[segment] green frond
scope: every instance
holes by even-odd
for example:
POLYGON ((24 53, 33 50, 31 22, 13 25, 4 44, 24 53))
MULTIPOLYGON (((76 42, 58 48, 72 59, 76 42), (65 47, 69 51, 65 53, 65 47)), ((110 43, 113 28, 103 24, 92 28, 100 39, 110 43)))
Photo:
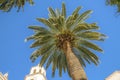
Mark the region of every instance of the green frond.
POLYGON ((55 75, 55 69, 56 71, 57 67, 58 62, 57 64, 58 59, 58 55, 55 53, 54 52, 53 56, 52 69, 52 77, 56 76, 55 75))
POLYGON ((38 31, 45 31, 49 32, 46 28, 38 26, 30 26, 27 28, 32 29, 38 31))
POLYGON ((32 35, 28 37, 25 39, 25 43, 26 42, 32 39, 34 39, 36 38, 32 35))
POLYGON ((1 0, 0 3, 0 10, 2 10, 6 12, 9 12, 13 7, 17 7, 18 8, 17 10, 18 12, 21 8, 24 9, 24 4, 25 6, 26 2, 30 2, 28 3, 32 5, 34 4, 33 0, 1 0))
POLYGON ((47 55, 43 55, 40 61, 40 66, 43 66, 47 60, 50 54, 50 52, 48 53, 45 54, 47 55))
POLYGON ((81 53, 82 51, 82 56, 87 58, 85 59, 86 58, 82 58, 86 60, 87 59, 92 62, 96 65, 98 65, 99 61, 98 57, 93 53, 89 50, 88 49, 81 46, 78 46, 78 51, 79 49, 81 53))
POLYGON ((35 40, 39 40, 39 43, 45 42, 46 41, 50 41, 50 37, 51 39, 53 35, 53 34, 46 30, 47 31, 39 31, 35 33, 36 34, 29 36, 30 37, 26 38, 26 41, 33 39, 35 40), (48 40, 48 39, 49 39, 49 40, 48 40))
POLYGON ((80 15, 78 19, 78 23, 81 23, 85 21, 89 16, 92 12, 92 10, 87 10, 89 11, 86 11, 80 15))
POLYGON ((55 11, 58 18, 61 14, 61 13, 59 9, 57 8, 55 11))
POLYGON ((78 6, 72 14, 73 15, 79 14, 78 13, 79 11, 82 7, 79 6, 79 8, 78 6))
POLYGON ((79 60, 79 61, 83 67, 87 67, 86 66, 85 62, 80 54, 78 55, 79 54, 75 54, 76 56, 79 60))
POLYGON ((67 70, 67 63, 66 58, 64 54, 62 54, 61 57, 61 64, 62 62, 64 72, 68 71, 67 70))
POLYGON ((51 55, 55 50, 55 48, 56 50, 55 45, 51 44, 50 46, 45 49, 48 49, 44 51, 46 52, 42 53, 42 57, 40 63, 41 66, 43 66, 47 60, 50 55, 51 57, 51 55))
POLYGON ((98 30, 99 28, 96 24, 96 23, 89 24, 85 23, 80 23, 82 24, 78 24, 75 28, 74 26, 73 32, 76 33, 81 31, 90 30, 98 30))
POLYGON ((90 40, 100 40, 105 38, 106 36, 105 35, 98 32, 86 31, 78 34, 77 34, 79 37, 90 40))
POLYGON ((50 18, 48 19, 51 25, 52 24, 54 28, 54 31, 59 32, 62 30, 61 27, 62 29, 61 25, 63 25, 62 22, 63 18, 62 21, 60 16, 57 18, 50 18))
POLYGON ((44 45, 45 44, 49 43, 54 41, 51 36, 45 36, 47 37, 43 37, 40 39, 35 41, 30 47, 31 48, 32 48, 44 45))
POLYGON ((57 67, 56 63, 57 65, 56 61, 53 61, 52 72, 52 77, 56 76, 55 75, 55 72, 57 67))
POLYGON ((82 56, 87 63, 90 64, 92 63, 90 61, 89 58, 84 55, 82 55, 82 56))
POLYGON ((92 49, 100 52, 104 52, 103 51, 100 47, 93 43, 86 40, 80 40, 80 44, 84 46, 92 49))
POLYGON ((0 4, 4 3, 6 0, 0 0, 0 4))
POLYGON ((30 59, 33 63, 41 54, 40 53, 40 48, 38 49, 36 49, 32 54, 30 57, 30 59))
POLYGON ((48 8, 50 15, 50 17, 56 17, 56 13, 54 11, 51 7, 48 8))
MULTIPOLYGON (((73 14, 70 19, 74 21, 72 25, 69 26, 71 30, 72 27, 74 27, 79 24, 82 23, 89 17, 90 13, 93 13, 91 12, 93 11, 90 10, 86 11, 80 15, 77 15, 76 18, 73 14)), ((69 21, 70 21, 70 20, 69 19, 69 21)))
POLYGON ((67 18, 66 21, 66 27, 69 29, 75 24, 77 19, 78 19, 79 15, 78 13, 81 8, 82 7, 80 7, 76 8, 76 9, 72 14, 72 15, 67 18))
POLYGON ((66 8, 64 3, 62 3, 62 17, 63 15, 65 19, 66 17, 66 8))
POLYGON ((53 56, 49 56, 48 60, 46 64, 46 69, 48 69, 48 68, 52 62, 53 58, 53 56))
POLYGON ((59 75, 61 78, 62 74, 62 68, 63 68, 61 64, 62 64, 61 60, 58 64, 59 68, 58 66, 59 71, 59 75))
POLYGON ((112 6, 116 6, 117 7, 117 11, 119 14, 120 10, 120 0, 106 0, 106 4, 112 6))
POLYGON ((50 23, 47 19, 43 18, 38 18, 36 19, 47 26, 47 27, 52 28, 53 27, 51 23, 50 25, 50 23))
POLYGON ((75 16, 69 16, 66 21, 66 26, 69 30, 74 23, 76 21, 72 18, 75 16))
POLYGON ((61 29, 65 27, 64 25, 65 23, 65 18, 63 16, 59 16, 57 21, 59 25, 58 27, 62 28, 61 29))
POLYGON ((56 24, 57 23, 57 19, 55 18, 49 18, 48 21, 52 24, 56 24))
POLYGON ((81 8, 82 7, 80 7, 76 8, 76 9, 72 14, 72 15, 68 17, 66 21, 66 25, 69 25, 66 27, 71 27, 72 25, 78 17, 80 15, 78 13, 81 8), (71 24, 71 25, 70 26, 70 24, 71 24))
POLYGON ((37 18, 37 20, 44 24, 51 30, 55 32, 59 30, 54 26, 54 25, 49 22, 49 20, 42 18, 37 18))
MULTIPOLYGON (((61 64, 62 70, 64 70, 65 73, 67 69, 66 70, 67 66, 66 56, 63 54, 65 53, 61 53, 59 56, 58 60, 61 61, 59 63, 61 64)), ((62 73, 61 71, 59 75, 62 76, 61 72, 62 73)))

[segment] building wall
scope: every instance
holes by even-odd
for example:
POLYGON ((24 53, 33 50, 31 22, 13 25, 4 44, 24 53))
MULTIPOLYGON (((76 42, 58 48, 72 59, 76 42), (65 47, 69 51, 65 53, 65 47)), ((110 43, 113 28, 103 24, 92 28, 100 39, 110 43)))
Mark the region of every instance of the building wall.
POLYGON ((106 80, 120 80, 120 71, 116 71, 114 72, 110 75, 110 76, 105 79, 106 80))
POLYGON ((34 66, 36 67, 32 67, 30 71, 30 74, 39 73, 44 74, 42 75, 46 76, 46 72, 44 68, 39 66, 34 66))
POLYGON ((0 80, 8 80, 8 74, 7 73, 3 75, 0 71, 0 80))
POLYGON ((46 80, 46 72, 44 68, 38 65, 33 67, 32 67, 29 74, 25 77, 25 80, 46 80))
POLYGON ((36 80, 45 80, 45 78, 40 74, 34 74, 36 75, 27 76, 25 80, 33 80, 31 79, 36 80))

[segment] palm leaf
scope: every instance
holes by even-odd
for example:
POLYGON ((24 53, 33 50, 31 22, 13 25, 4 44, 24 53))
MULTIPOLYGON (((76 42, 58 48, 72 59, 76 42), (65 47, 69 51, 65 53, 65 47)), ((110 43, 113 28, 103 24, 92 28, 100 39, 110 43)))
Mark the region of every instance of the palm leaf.
POLYGON ((87 10, 89 11, 86 11, 80 15, 78 19, 78 23, 81 23, 87 19, 92 12, 92 10, 87 10))
POLYGON ((85 23, 80 23, 82 24, 78 24, 75 28, 74 26, 73 32, 76 33, 81 31, 90 30, 96 30, 100 28, 96 25, 96 23, 89 24, 85 23))
POLYGON ((79 11, 82 7, 79 6, 79 8, 78 6, 72 14, 73 15, 79 14, 78 13, 79 11))
POLYGON ((57 17, 59 17, 61 13, 59 9, 57 8, 55 12, 56 12, 57 17))
POLYGON ((85 20, 89 17, 90 13, 93 13, 91 12, 93 11, 90 10, 86 11, 77 17, 76 22, 75 20, 74 26, 76 26, 76 25, 84 22, 84 20, 85 20))
POLYGON ((83 32, 79 34, 77 34, 79 37, 84 38, 90 40, 100 40, 105 38, 106 36, 105 35, 98 32, 86 31, 84 32, 83 32))
POLYGON ((41 59, 40 64, 42 67, 44 65, 48 58, 53 52, 55 49, 55 45, 54 47, 52 43, 47 49, 46 47, 47 51, 46 50, 43 54, 42 52, 43 55, 41 59))
POLYGON ((80 44, 84 46, 92 49, 100 52, 103 52, 103 50, 95 44, 93 44, 93 43, 86 40, 80 40, 80 44))
POLYGON ((27 28, 39 31, 48 31, 46 28, 38 26, 30 26, 27 28))
POLYGON ((50 15, 50 17, 56 17, 56 13, 54 11, 51 7, 48 8, 50 15))
POLYGON ((46 25, 46 26, 50 28, 50 30, 54 31, 55 32, 59 30, 54 26, 54 25, 49 22, 50 21, 43 18, 37 18, 37 20, 41 22, 46 25))
POLYGON ((89 50, 83 47, 79 46, 78 45, 78 49, 82 52, 82 55, 88 59, 96 65, 98 65, 99 61, 98 57, 93 53, 89 50))
POLYGON ((62 17, 63 15, 65 19, 66 17, 66 8, 64 3, 62 3, 62 17))
POLYGON ((34 4, 33 0, 0 0, 0 10, 2 10, 8 12, 14 7, 15 7, 19 8, 17 10, 18 12, 21 8, 24 9, 24 4, 25 6, 26 2, 30 2, 28 3, 32 5, 34 4))

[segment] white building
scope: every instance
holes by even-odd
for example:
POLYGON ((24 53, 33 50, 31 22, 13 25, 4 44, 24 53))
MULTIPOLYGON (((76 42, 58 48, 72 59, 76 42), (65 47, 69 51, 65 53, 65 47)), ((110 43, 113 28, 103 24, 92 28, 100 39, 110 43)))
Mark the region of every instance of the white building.
POLYGON ((110 76, 105 79, 106 80, 120 80, 120 71, 116 71, 114 72, 110 75, 110 76))
POLYGON ((7 73, 3 75, 0 71, 0 80, 8 80, 8 73, 7 73))
POLYGON ((46 72, 44 68, 38 65, 33 67, 32 67, 29 74, 25 77, 25 80, 47 80, 46 77, 46 72))

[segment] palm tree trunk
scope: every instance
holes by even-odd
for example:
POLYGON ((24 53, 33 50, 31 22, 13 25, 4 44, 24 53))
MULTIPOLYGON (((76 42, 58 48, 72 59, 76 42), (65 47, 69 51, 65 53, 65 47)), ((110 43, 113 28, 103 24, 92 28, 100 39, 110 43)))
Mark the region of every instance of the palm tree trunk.
POLYGON ((67 62, 70 73, 70 74, 72 78, 72 80, 87 80, 87 78, 83 68, 78 59, 75 55, 72 50, 69 42, 67 40, 64 44, 64 48, 63 46, 66 57, 67 62))

